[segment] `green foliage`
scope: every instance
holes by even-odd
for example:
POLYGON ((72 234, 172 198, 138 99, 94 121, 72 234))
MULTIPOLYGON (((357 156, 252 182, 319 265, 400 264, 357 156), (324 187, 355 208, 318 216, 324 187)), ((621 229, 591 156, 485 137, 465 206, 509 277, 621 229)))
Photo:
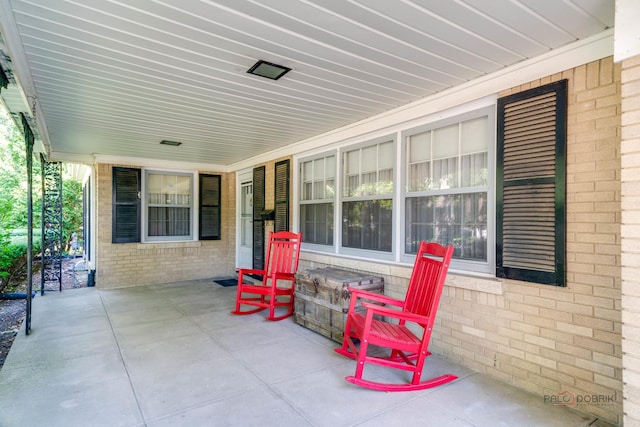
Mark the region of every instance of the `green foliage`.
POLYGON ((83 219, 82 216, 82 184, 78 181, 71 179, 63 179, 63 209, 62 213, 63 219, 63 240, 68 242, 73 232, 76 232, 80 239, 83 219))
MULTIPOLYGON (((27 234, 28 230, 27 228, 16 228, 9 231, 10 240, 10 244, 15 245, 22 245, 26 246, 28 238, 27 234)), ((33 231, 32 235, 34 247, 40 247, 41 239, 41 231, 40 224, 37 224, 33 231)))
MULTIPOLYGON (((28 183, 26 149, 23 135, 4 111, 0 108, 0 278, 0 291, 13 282, 24 278, 27 258, 27 198, 29 187, 28 183)), ((62 228, 62 250, 71 233, 76 232, 81 236, 82 218, 82 192, 81 183, 69 177, 63 178, 62 183, 63 187, 62 228)), ((33 235, 33 254, 38 254, 41 244, 41 166, 37 155, 32 157, 32 213, 33 235)))
MULTIPOLYGON (((0 228, 7 230, 27 227, 27 194, 28 190, 26 149, 23 136, 10 118, 0 108, 0 174, 1 178, 0 183, 0 228)), ((39 221, 40 213, 40 163, 34 155, 32 169, 33 191, 33 202, 34 224, 39 221)))
POLYGON ((23 274, 26 263, 26 255, 27 249, 26 245, 15 245, 11 243, 9 233, 3 231, 0 235, 0 292, 2 292, 8 284, 23 274))

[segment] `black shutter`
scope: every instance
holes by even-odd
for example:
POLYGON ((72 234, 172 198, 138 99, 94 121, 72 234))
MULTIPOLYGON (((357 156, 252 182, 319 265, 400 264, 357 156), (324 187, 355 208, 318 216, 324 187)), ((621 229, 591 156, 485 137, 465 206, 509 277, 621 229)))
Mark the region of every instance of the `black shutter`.
POLYGON ((262 212, 264 211, 265 203, 265 166, 261 166, 253 170, 253 269, 264 269, 264 238, 265 236, 264 223, 262 219, 262 212))
POLYGON ((496 276, 560 286, 565 286, 566 174, 566 143, 567 81, 558 82, 498 99, 497 191, 497 255, 496 276))
POLYGON ((121 243, 140 242, 140 192, 141 174, 139 169, 115 167, 113 168, 112 199, 112 243, 121 243))
POLYGON ((290 162, 288 159, 275 163, 275 180, 274 184, 275 192, 275 212, 274 231, 276 232, 289 230, 289 207, 290 185, 290 162))
POLYGON ((201 174, 199 177, 199 240, 221 240, 221 182, 222 180, 220 175, 211 175, 201 174))

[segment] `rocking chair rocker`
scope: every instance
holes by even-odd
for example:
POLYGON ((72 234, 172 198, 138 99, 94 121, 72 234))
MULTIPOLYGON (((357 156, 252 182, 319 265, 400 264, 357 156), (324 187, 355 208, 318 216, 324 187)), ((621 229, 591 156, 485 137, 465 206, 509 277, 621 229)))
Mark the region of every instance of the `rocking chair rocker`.
POLYGON ((404 301, 361 290, 350 288, 351 294, 350 304, 345 323, 344 339, 341 347, 334 350, 339 354, 357 360, 355 375, 344 377, 347 381, 360 386, 381 391, 409 391, 425 389, 441 385, 457 379, 455 375, 447 374, 421 382, 424 362, 429 353, 428 346, 440 298, 453 250, 452 246, 444 247, 436 243, 421 242, 412 273, 406 296, 404 301), (413 372, 411 383, 395 384, 381 383, 368 380, 362 378, 365 362, 413 372), (376 351, 376 356, 367 354, 370 345, 386 349, 386 356, 382 356, 376 351), (359 299, 366 311, 355 310, 359 299), (417 336, 413 331, 422 330, 417 336), (390 306, 400 308, 394 310, 390 306), (413 324, 411 329, 406 326, 413 324))
POLYGON ((239 269, 238 274, 237 296, 235 310, 230 313, 240 315, 246 315, 255 313, 268 308, 269 312, 267 320, 281 320, 292 315, 294 311, 295 274, 297 270, 300 252, 301 233, 284 232, 270 233, 269 243, 266 256, 266 268, 262 270, 254 269, 239 269), (245 283, 244 276, 261 276, 262 282, 254 283, 245 283), (275 316, 275 307, 287 307, 286 314, 275 316), (244 311, 240 310, 242 305, 258 307, 244 311))

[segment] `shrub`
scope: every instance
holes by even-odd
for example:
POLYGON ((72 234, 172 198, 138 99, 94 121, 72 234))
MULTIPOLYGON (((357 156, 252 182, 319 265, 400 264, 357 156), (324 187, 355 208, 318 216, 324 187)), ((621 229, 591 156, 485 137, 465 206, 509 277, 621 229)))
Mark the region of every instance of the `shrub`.
MULTIPOLYGON (((17 243, 13 242, 9 234, 0 230, 0 292, 2 292, 10 285, 14 284, 26 276, 27 258, 27 252, 26 237, 24 243, 17 243)), ((34 239, 33 250, 35 254, 40 248, 40 242, 34 239)))
POLYGON ((27 257, 27 247, 24 245, 18 245, 8 244, 8 238, 0 247, 0 292, 4 291, 7 286, 25 273, 27 257))

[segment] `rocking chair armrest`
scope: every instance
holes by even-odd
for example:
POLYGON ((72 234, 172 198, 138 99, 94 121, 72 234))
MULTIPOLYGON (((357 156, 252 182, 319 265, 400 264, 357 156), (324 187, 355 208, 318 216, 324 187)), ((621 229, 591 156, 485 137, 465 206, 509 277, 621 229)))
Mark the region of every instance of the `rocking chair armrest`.
POLYGON ((428 317, 419 315, 413 313, 400 311, 381 306, 376 304, 363 302, 361 305, 367 309, 367 315, 369 315, 369 310, 372 314, 370 315, 381 315, 389 317, 393 317, 400 320, 408 321, 416 323, 422 325, 426 325, 428 322, 428 317))
POLYGON ((244 275, 255 274, 264 276, 266 274, 266 270, 250 269, 240 268, 242 269, 238 269, 238 274, 240 275, 244 275))
POLYGON ((295 278, 295 273, 275 272, 274 272, 268 276, 272 277, 274 279, 286 279, 290 280, 295 278))
POLYGON ((351 287, 346 287, 351 293, 351 298, 354 299, 360 298, 391 305, 399 307, 403 307, 405 302, 394 298, 381 294, 355 288, 351 287))

